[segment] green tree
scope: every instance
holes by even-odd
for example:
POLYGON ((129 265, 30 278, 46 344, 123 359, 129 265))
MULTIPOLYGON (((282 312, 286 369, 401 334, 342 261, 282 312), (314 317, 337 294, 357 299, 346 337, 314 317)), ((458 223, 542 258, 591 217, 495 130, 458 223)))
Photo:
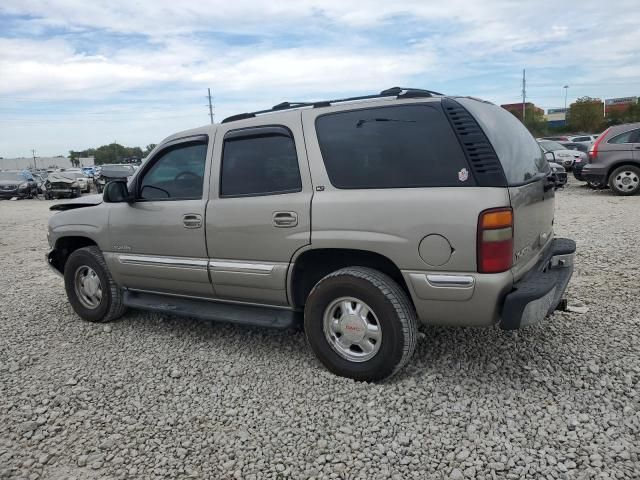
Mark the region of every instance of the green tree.
MULTIPOLYGON (((532 135, 537 137, 545 135, 547 132, 547 125, 544 117, 544 113, 534 108, 530 107, 525 109, 525 114, 524 125, 529 130, 532 135)), ((507 110, 511 113, 519 120, 522 121, 522 114, 516 110, 507 110)))
POLYGON ((640 122, 640 104, 637 103, 628 105, 624 110, 617 110, 617 109, 607 113, 607 125, 617 125, 621 124, 628 123, 640 122))
POLYGON ((143 153, 143 157, 147 157, 151 152, 157 145, 152 143, 153 144, 148 144, 145 148, 144 152, 143 153))
POLYGON ((570 107, 567 113, 567 123, 573 131, 593 132, 601 130, 604 122, 603 107, 603 102, 599 99, 586 96, 577 99, 570 107))

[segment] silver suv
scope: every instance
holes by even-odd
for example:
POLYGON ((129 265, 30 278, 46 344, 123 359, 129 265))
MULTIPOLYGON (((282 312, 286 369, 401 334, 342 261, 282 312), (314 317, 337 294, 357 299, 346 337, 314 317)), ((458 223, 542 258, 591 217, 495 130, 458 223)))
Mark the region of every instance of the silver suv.
POLYGON ((109 182, 102 196, 86 197, 51 207, 60 212, 50 217, 48 263, 63 276, 69 301, 80 318, 100 323, 121 317, 127 307, 247 324, 287 328, 303 319, 306 336, 317 357, 332 372, 359 380, 381 380, 394 374, 408 362, 416 346, 418 323, 457 326, 495 326, 511 330, 539 321, 557 309, 572 273, 575 242, 553 237, 555 178, 536 141, 513 115, 499 107, 477 99, 445 96, 426 90, 393 88, 374 95, 312 103, 282 103, 268 110, 232 116, 221 123, 178 133, 162 141, 130 180, 109 182))
POLYGON ((582 169, 582 178, 591 183, 601 185, 608 185, 615 194, 626 196, 640 193, 640 123, 632 123, 610 127, 601 134, 590 148, 588 162, 582 169))

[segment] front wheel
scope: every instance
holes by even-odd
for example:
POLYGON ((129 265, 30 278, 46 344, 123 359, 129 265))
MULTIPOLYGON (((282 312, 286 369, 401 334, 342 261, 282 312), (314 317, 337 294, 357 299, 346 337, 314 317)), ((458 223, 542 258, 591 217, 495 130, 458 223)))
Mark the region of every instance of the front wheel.
POLYGON ((79 248, 70 255, 65 265, 64 272, 65 289, 69 300, 75 312, 83 319, 93 322, 107 322, 118 318, 123 315, 126 309, 122 302, 122 293, 112 278, 100 249, 95 246, 79 248))
POLYGON ((609 178, 609 186, 615 194, 625 196, 634 195, 640 191, 640 168, 630 165, 624 165, 613 171, 609 178))
POLYGON ((373 269, 362 267, 348 267, 331 273, 318 282, 311 292, 306 302, 304 326, 307 338, 315 354, 327 369, 338 375, 361 381, 378 381, 394 376, 408 361, 414 352, 417 340, 417 322, 415 312, 406 293, 388 275, 373 269))

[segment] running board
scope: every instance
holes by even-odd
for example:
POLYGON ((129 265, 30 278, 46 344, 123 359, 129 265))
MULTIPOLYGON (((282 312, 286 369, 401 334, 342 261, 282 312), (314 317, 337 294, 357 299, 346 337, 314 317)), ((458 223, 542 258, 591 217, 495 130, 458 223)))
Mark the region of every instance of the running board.
POLYGON ((123 293, 123 302, 127 307, 160 313, 177 315, 215 321, 227 322, 237 324, 284 329, 292 327, 299 323, 302 319, 302 312, 284 309, 239 304, 235 304, 149 293, 126 290, 123 293))

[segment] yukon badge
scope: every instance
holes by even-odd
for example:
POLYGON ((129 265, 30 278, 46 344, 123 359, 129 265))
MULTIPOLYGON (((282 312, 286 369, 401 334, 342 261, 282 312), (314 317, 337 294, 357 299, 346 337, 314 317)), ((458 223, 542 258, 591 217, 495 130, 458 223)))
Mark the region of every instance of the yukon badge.
POLYGON ((130 251, 133 249, 128 245, 113 245, 114 252, 115 251, 130 251))

